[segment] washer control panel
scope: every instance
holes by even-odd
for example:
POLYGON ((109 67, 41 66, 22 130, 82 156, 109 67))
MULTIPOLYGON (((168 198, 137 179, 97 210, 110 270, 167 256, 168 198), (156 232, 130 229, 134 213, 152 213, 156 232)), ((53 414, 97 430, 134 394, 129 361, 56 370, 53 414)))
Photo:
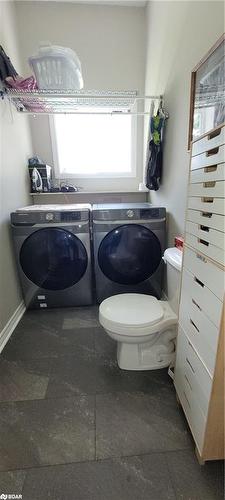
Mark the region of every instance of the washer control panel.
POLYGON ((15 212, 11 214, 11 222, 13 225, 24 226, 32 226, 36 224, 48 224, 72 223, 76 221, 89 221, 89 210, 77 211, 68 210, 56 211, 36 211, 32 212, 31 210, 26 212, 15 212))

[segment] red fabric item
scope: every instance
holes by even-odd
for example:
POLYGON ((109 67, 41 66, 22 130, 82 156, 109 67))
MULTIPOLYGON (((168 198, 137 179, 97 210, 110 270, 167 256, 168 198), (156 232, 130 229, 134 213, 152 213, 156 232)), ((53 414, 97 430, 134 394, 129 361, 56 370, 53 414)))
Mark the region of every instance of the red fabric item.
POLYGON ((180 236, 176 236, 175 239, 175 248, 176 246, 179 250, 183 251, 184 239, 184 238, 180 236))

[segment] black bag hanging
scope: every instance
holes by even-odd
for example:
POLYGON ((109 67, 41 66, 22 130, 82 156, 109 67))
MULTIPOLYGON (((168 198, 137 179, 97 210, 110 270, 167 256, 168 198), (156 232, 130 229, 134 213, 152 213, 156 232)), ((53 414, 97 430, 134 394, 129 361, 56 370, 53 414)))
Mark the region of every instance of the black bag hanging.
POLYGON ((146 180, 146 187, 150 190, 158 191, 162 174, 163 157, 163 153, 162 138, 165 121, 169 114, 165 114, 162 108, 162 101, 156 115, 151 117, 150 122, 150 126, 151 138, 149 142, 148 151, 147 161, 146 180))
POLYGON ((0 81, 1 79, 3 83, 5 79, 6 78, 10 76, 14 78, 15 77, 18 75, 13 65, 12 64, 10 59, 5 52, 2 46, 0 44, 0 81))
POLYGON ((153 190, 157 191, 159 188, 159 184, 161 179, 162 171, 162 163, 163 157, 161 140, 159 145, 155 144, 153 138, 149 143, 149 151, 147 168, 146 181, 146 186, 149 190, 153 190))

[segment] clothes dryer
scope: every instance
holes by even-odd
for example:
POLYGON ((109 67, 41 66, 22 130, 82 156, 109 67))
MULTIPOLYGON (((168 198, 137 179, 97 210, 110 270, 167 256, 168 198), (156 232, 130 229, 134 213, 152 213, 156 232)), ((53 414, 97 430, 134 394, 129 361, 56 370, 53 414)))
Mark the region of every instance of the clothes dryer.
POLYGON ((17 210, 11 214, 11 222, 17 265, 26 307, 32 309, 72 306, 90 305, 92 301, 92 282, 90 236, 90 205, 34 205, 17 210))
POLYGON ((159 299, 162 293, 163 265, 162 256, 165 249, 166 229, 166 210, 162 207, 156 207, 148 203, 140 203, 138 204, 111 204, 93 205, 92 210, 93 236, 96 295, 99 303, 109 296, 121 293, 144 293, 153 295, 159 299))

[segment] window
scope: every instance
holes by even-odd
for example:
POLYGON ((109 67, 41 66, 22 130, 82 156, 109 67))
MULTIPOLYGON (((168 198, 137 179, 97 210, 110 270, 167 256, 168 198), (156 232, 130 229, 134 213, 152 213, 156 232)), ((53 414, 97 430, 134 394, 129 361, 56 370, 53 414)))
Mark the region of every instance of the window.
POLYGON ((65 115, 61 114, 50 117, 50 122, 53 152, 53 156, 55 167, 55 174, 56 178, 91 177, 136 177, 136 119, 133 115, 125 114, 81 114, 69 114, 65 115))

